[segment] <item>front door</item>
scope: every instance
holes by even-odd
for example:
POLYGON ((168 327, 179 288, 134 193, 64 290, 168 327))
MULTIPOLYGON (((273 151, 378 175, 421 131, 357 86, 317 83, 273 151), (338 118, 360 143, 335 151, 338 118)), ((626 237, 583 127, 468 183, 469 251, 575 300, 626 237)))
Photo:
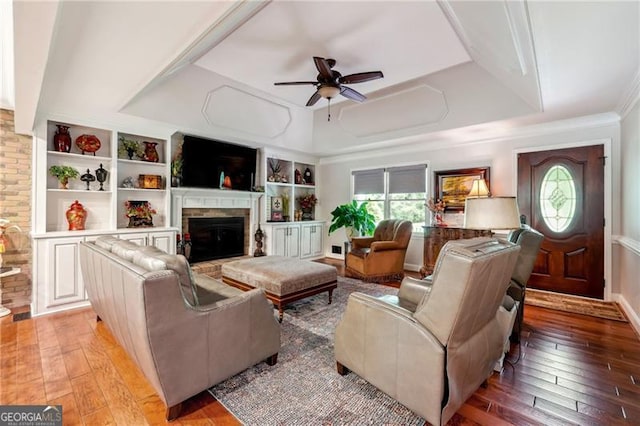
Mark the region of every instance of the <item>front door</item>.
POLYGON ((604 291, 604 162, 603 145, 518 154, 518 189, 517 194, 520 211, 528 224, 545 235, 534 269, 528 284, 531 288, 602 299, 604 291))

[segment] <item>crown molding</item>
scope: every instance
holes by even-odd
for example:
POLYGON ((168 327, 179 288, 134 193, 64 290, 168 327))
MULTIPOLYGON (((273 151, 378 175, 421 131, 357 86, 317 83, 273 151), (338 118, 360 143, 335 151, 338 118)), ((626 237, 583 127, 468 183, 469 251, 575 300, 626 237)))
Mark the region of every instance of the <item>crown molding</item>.
POLYGON ((640 70, 636 72, 634 77, 623 93, 619 102, 615 110, 619 114, 621 118, 625 118, 637 103, 640 99, 640 70))
POLYGON ((617 113, 610 112, 599 114, 511 128, 506 127, 509 121, 492 123, 408 137, 355 147, 342 154, 326 156, 318 154, 320 164, 328 164, 337 163, 389 156, 390 151, 407 153, 442 150, 465 145, 493 143, 502 141, 534 137, 540 137, 565 131, 594 128, 615 124, 619 124, 620 118, 617 113))

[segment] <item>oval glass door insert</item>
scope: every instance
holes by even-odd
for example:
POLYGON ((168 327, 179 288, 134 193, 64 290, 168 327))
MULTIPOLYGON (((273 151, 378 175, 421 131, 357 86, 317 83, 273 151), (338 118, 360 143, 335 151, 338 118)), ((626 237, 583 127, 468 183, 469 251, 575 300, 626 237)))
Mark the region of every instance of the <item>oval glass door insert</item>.
POLYGON ((557 232, 561 232, 567 229, 571 223, 576 211, 576 188, 574 180, 569 170, 565 167, 561 165, 555 165, 548 170, 542 181, 540 193, 540 199, 541 213, 544 221, 551 231, 557 232))

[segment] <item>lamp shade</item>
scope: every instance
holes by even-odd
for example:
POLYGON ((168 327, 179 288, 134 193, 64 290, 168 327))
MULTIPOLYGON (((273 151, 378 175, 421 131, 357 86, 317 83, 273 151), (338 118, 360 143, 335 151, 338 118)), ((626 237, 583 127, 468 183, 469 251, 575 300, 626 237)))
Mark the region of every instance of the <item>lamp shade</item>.
POLYGON ((473 181, 472 187, 467 196, 470 197, 485 197, 489 196, 489 191, 485 180, 480 178, 473 181))
POLYGON ((489 230, 494 229, 515 229, 520 227, 520 216, 518 207, 516 197, 489 197, 487 198, 467 198, 465 202, 464 228, 489 230))

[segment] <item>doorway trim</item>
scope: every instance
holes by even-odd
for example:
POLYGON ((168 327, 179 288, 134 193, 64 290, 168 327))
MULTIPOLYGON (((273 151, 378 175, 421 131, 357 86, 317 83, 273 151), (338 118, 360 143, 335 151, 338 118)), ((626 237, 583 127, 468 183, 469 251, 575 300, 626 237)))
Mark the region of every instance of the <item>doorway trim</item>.
POLYGON ((564 144, 556 144, 518 148, 514 149, 512 159, 514 179, 512 183, 512 190, 513 194, 517 194, 518 176, 518 154, 523 153, 544 151, 599 145, 603 145, 606 159, 604 171, 604 216, 605 220, 604 235, 604 272, 605 278, 604 301, 613 301, 612 284, 612 192, 612 164, 614 160, 612 156, 612 138, 602 138, 598 139, 571 142, 564 144))

